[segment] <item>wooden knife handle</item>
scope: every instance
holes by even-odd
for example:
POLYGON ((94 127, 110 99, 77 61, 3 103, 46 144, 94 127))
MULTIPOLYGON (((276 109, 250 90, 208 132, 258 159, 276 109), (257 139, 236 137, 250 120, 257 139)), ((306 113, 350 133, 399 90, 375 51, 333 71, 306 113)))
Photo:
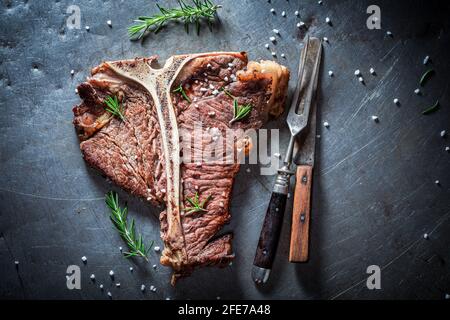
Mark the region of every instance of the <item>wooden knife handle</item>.
POLYGON ((308 165, 301 165, 297 167, 296 178, 296 184, 294 194, 294 199, 292 217, 292 221, 290 245, 289 260, 291 262, 305 262, 308 260, 309 240, 309 230, 310 218, 311 200, 312 173, 313 167, 308 165))
POLYGON ((275 257, 282 224, 287 199, 287 195, 282 193, 272 192, 271 198, 269 204, 264 221, 257 247, 254 262, 253 264, 258 267, 267 269, 271 269, 275 257))

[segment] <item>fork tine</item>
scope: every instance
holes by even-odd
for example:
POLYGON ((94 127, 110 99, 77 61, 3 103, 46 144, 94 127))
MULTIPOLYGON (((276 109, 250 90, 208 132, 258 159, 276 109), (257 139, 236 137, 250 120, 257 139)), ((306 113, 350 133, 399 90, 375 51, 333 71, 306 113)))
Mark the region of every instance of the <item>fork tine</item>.
POLYGON ((300 95, 301 85, 303 77, 304 72, 304 68, 308 51, 310 44, 310 39, 309 35, 307 35, 304 41, 305 43, 304 48, 300 56, 299 62, 298 73, 298 77, 296 87, 293 98, 291 104, 289 113, 294 112, 292 113, 296 113, 300 100, 300 95))

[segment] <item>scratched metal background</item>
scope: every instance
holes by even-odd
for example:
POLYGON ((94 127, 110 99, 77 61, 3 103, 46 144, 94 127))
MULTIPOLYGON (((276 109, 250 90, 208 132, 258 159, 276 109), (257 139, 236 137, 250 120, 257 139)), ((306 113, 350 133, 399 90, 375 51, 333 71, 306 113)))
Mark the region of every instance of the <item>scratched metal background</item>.
MULTIPOLYGON (((449 5, 443 1, 376 1, 382 11, 382 30, 367 30, 366 25, 366 8, 372 1, 307 1, 221 1, 220 20, 211 34, 206 28, 200 36, 184 33, 182 26, 175 26, 148 37, 143 43, 128 41, 126 28, 136 16, 156 12, 154 1, 87 1, 24 1, 2 0, 0 9, 0 298, 107 299, 106 294, 98 289, 100 282, 117 299, 247 298, 268 299, 380 299, 442 299, 450 290, 450 154, 443 151, 450 138, 440 138, 440 130, 450 130, 449 79, 449 5), (247 50, 252 59, 271 58, 270 51, 264 48, 274 27, 282 31, 275 49, 281 62, 295 71, 302 35, 296 27, 295 10, 299 10, 303 20, 310 24, 310 35, 330 38, 325 46, 320 90, 319 121, 329 121, 329 130, 320 125, 314 181, 310 263, 298 265, 287 262, 290 215, 286 217, 272 278, 266 287, 258 289, 251 282, 250 273, 255 247, 274 177, 260 176, 256 165, 240 172, 235 185, 232 207, 233 220, 227 228, 234 230, 236 259, 233 265, 224 269, 208 268, 196 272, 173 288, 169 284, 170 269, 159 266, 153 271, 152 264, 157 263, 158 255, 152 251, 150 265, 124 259, 117 248, 123 244, 111 225, 103 200, 104 193, 114 187, 84 164, 72 124, 72 106, 79 101, 73 90, 89 73, 90 68, 105 59, 111 60, 158 54, 163 62, 170 54, 216 50, 247 50), (64 274, 69 264, 81 265, 83 289, 70 291, 66 287, 64 274), (430 54, 436 74, 417 97, 413 92, 424 69, 422 59, 430 54), (365 286, 366 268, 374 263, 382 268, 382 289, 369 291, 365 286), (66 28, 66 9, 73 3, 81 8, 82 27, 79 31, 66 28), (441 109, 428 117, 420 112, 438 99, 441 109), (362 86, 352 73, 360 68, 367 83, 362 86), (139 291, 142 284, 157 286, 157 293, 139 291), (107 274, 112 268, 121 287, 117 289, 107 274), (324 23, 326 16, 331 17, 332 27, 324 23), (90 273, 96 274, 96 284, 89 280, 90 273), (379 124, 371 121, 372 114, 380 118, 379 124), (402 103, 396 107, 392 101, 396 96, 402 103), (371 66, 377 71, 375 77, 368 73, 371 66), (81 261, 83 254, 89 259, 85 266, 81 261), (274 16, 269 11, 271 6, 277 10, 274 16), (386 36, 387 29, 393 32, 392 38, 386 36), (328 77, 328 70, 334 71, 334 77, 328 77), (423 233, 429 233, 429 240, 424 240, 423 233), (14 260, 21 261, 17 271, 14 260), (105 23, 112 19, 112 29, 105 23)), ((147 239, 153 239, 160 245, 157 210, 120 191, 121 198, 128 201, 131 213, 147 239)), ((282 127, 282 139, 286 142, 287 132, 281 119, 269 124, 270 128, 282 127)), ((161 1, 162 5, 175 5, 174 1, 161 1)))

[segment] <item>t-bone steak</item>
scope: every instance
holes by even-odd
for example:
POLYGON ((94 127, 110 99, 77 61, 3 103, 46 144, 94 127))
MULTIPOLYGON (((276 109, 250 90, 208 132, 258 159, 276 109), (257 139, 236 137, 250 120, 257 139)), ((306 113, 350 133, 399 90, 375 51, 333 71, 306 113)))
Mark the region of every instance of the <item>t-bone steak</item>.
POLYGON ((226 266, 234 259, 231 244, 232 234, 218 235, 219 230, 230 220, 230 199, 233 181, 239 169, 239 162, 236 155, 229 155, 230 149, 243 149, 236 146, 247 146, 246 136, 238 133, 231 141, 223 138, 230 129, 240 132, 250 129, 259 129, 271 116, 278 116, 283 110, 289 77, 288 69, 272 61, 249 62, 245 52, 213 52, 199 54, 177 55, 168 59, 162 68, 156 67, 157 56, 117 61, 105 62, 92 69, 92 76, 78 86, 78 92, 83 102, 73 108, 75 128, 81 141, 80 146, 84 158, 88 163, 125 190, 156 205, 165 205, 165 210, 160 214, 161 234, 164 245, 160 263, 173 268, 172 285, 180 277, 188 275, 197 267, 208 266, 226 266), (105 101, 106 97, 117 97, 123 109, 124 120, 106 111, 105 101), (205 161, 202 153, 221 143, 224 161, 217 160, 205 161), (238 107, 251 104, 251 112, 237 121, 230 121, 234 118, 235 99, 238 107), (191 202, 197 196, 204 209, 193 212, 191 202), (194 131, 199 123, 202 130, 200 134, 194 131), (191 133, 192 139, 185 139, 186 133, 191 133), (192 159, 186 162, 188 154, 192 159))

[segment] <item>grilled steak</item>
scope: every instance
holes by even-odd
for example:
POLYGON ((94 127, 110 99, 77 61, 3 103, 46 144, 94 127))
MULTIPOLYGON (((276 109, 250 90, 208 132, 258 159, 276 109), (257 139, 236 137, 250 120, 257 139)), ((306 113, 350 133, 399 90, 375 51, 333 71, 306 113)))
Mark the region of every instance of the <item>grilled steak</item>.
POLYGON ((230 220, 229 206, 233 180, 239 169, 239 152, 247 141, 244 130, 261 128, 270 115, 277 116, 282 112, 290 73, 286 68, 270 61, 248 62, 246 53, 220 52, 212 53, 172 56, 160 70, 152 67, 156 57, 110 62, 105 62, 92 70, 92 76, 77 88, 83 103, 74 107, 74 124, 81 142, 80 147, 86 161, 124 189, 154 204, 165 204, 167 208, 160 214, 161 234, 165 246, 161 258, 161 264, 173 267, 172 283, 176 283, 177 278, 190 274, 195 267, 211 265, 226 266, 234 257, 231 247, 231 234, 217 235, 222 226, 230 220), (125 121, 105 111, 104 99, 110 96, 116 96, 124 109, 125 121), (233 122, 235 100, 239 106, 251 105, 251 113, 233 122), (230 129, 238 129, 230 140, 224 138, 230 129))

